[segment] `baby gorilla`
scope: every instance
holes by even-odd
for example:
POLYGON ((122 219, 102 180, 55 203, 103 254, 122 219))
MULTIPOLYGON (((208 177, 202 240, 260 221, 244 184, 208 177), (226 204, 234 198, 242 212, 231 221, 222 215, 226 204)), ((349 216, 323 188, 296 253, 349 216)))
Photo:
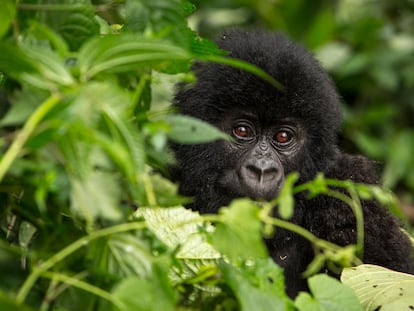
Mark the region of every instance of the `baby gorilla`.
MULTIPOLYGON (((332 81, 309 52, 289 40, 284 35, 255 31, 233 30, 223 34, 217 43, 224 50, 228 51, 229 57, 240 59, 253 64, 262 69, 282 84, 284 89, 280 90, 251 73, 224 65, 209 63, 197 63, 193 69, 198 80, 192 85, 182 85, 176 96, 175 104, 182 113, 207 121, 233 137, 232 141, 218 141, 206 144, 182 145, 172 145, 180 167, 172 174, 180 183, 180 193, 195 198, 190 207, 203 213, 212 213, 235 198, 246 197, 269 200, 277 196, 287 174, 295 171, 300 173, 299 184, 311 180, 320 172, 330 178, 373 184, 378 184, 373 163, 364 157, 346 154, 340 151, 337 145, 337 135, 341 120, 340 100, 332 81)), ((381 265, 395 270, 412 273, 414 269, 410 241, 400 229, 397 221, 382 207, 373 201, 363 201, 365 234, 363 262, 381 265)), ((311 200, 297 194, 295 204, 295 211, 291 221, 307 229, 317 236, 342 246, 356 243, 356 225, 355 218, 349 206, 330 197, 320 196, 311 200)), ((269 252, 273 259, 284 268, 288 295, 293 297, 301 290, 306 290, 306 283, 301 274, 314 257, 312 246, 304 239, 288 231, 278 229, 275 236, 267 241, 269 252)))

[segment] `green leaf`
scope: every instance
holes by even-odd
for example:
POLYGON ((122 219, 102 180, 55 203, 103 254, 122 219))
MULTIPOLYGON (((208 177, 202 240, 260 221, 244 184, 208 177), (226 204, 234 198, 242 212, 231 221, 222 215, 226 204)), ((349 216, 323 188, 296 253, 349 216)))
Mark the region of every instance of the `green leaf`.
POLYGON ((181 115, 167 115, 164 119, 171 127, 167 134, 170 139, 176 142, 186 144, 205 143, 220 139, 224 139, 228 140, 230 137, 215 127, 208 123, 193 117, 181 115))
POLYGON ((259 215, 260 209, 255 203, 247 199, 238 199, 233 201, 229 208, 220 208, 220 222, 217 223, 216 228, 209 236, 209 242, 221 253, 228 257, 231 262, 237 262, 241 259, 258 258, 262 258, 267 256, 267 252, 262 239, 262 226, 259 215))
POLYGON ((36 65, 43 78, 47 80, 42 83, 38 83, 38 86, 46 89, 50 88, 50 82, 58 84, 60 86, 68 86, 73 85, 75 81, 68 69, 66 67, 63 59, 56 53, 48 49, 42 48, 38 48, 30 46, 24 47, 22 49, 26 54, 36 65))
POLYGON ((72 178, 71 183, 72 188, 71 197, 71 207, 75 214, 80 215, 91 224, 96 218, 101 217, 108 220, 117 221, 121 219, 122 214, 119 208, 119 202, 120 186, 114 175, 100 171, 92 171, 82 178, 78 179, 72 178))
POLYGON ((72 76, 65 66, 63 60, 55 53, 49 49, 30 46, 21 46, 21 48, 0 42, 0 49, 3 53, 0 53, 0 70, 21 82, 24 82, 42 89, 58 88, 61 86, 68 86, 73 84, 74 80, 72 76))
POLYGON ((256 310, 254 311, 283 310, 293 310, 293 306, 287 297, 284 291, 283 280, 283 270, 275 264, 270 258, 266 258, 247 262, 242 268, 237 268, 224 262, 219 263, 220 269, 223 274, 224 279, 236 296, 240 306, 238 310, 247 311, 256 310))
POLYGON ((89 6, 86 10, 83 6, 83 8, 69 12, 69 14, 65 14, 65 21, 57 28, 61 34, 66 40, 70 46, 71 50, 75 51, 79 49, 87 40, 98 34, 100 29, 99 24, 94 18, 94 14, 95 14, 93 6, 89 6))
POLYGON ((361 311, 363 310, 354 292, 348 287, 333 278, 323 274, 319 274, 308 279, 309 288, 312 294, 301 292, 297 297, 295 301, 295 306, 301 311, 329 311, 333 310, 354 311, 361 311))
POLYGON ((69 48, 67 44, 62 37, 46 25, 34 20, 30 22, 30 30, 33 35, 39 40, 47 40, 51 45, 58 53, 62 57, 67 56, 69 52, 69 48))
POLYGON ((176 297, 168 279, 168 265, 158 262, 154 264, 153 271, 151 278, 146 278, 130 277, 122 281, 114 290, 113 295, 123 303, 123 308, 117 308, 114 310, 127 311, 131 310, 142 311, 164 311, 175 310, 176 297))
POLYGON ((341 278, 342 282, 354 290, 362 305, 366 311, 375 310, 387 311, 400 310, 412 310, 414 307, 414 276, 412 275, 394 271, 383 267, 366 264, 357 267, 344 269, 341 278))
POLYGON ((24 81, 28 74, 32 73, 36 71, 35 63, 28 58, 21 50, 15 46, 8 44, 9 43, 0 42, 0 50, 2 51, 0 54, 0 70, 10 76, 18 80, 24 81))
POLYGON ((284 219, 288 219, 293 216, 294 206, 293 188, 296 181, 298 180, 299 176, 297 173, 293 173, 288 175, 282 188, 278 196, 277 203, 278 201, 278 207, 279 215, 284 219))
POLYGON ((190 56, 186 51, 169 43, 128 34, 121 35, 108 35, 104 37, 94 38, 83 46, 80 51, 78 60, 82 79, 87 80, 98 74, 108 73, 135 72, 146 68, 167 66, 165 64, 181 60, 189 60, 190 56))
POLYGON ((154 192, 157 199, 157 205, 161 207, 165 207, 178 206, 188 203, 192 200, 178 194, 178 185, 165 178, 162 178, 160 175, 156 174, 151 176, 151 182, 154 186, 154 192))
POLYGON ((285 91, 285 86, 283 85, 273 77, 266 72, 262 69, 248 62, 239 59, 226 57, 224 56, 212 54, 206 54, 204 55, 197 55, 200 60, 211 61, 241 69, 247 72, 249 72, 261 78, 277 89, 281 91, 285 91))
POLYGON ((87 0, 77 0, 75 1, 69 1, 61 4, 60 9, 57 5, 57 10, 46 11, 43 15, 47 25, 58 32, 66 41, 71 50, 74 51, 78 50, 80 46, 89 39, 99 34, 99 24, 95 17, 95 7, 89 3, 91 2, 87 0))
POLYGON ((152 269, 152 260, 154 259, 147 245, 134 234, 119 234, 117 235, 113 235, 104 240, 98 240, 94 242, 93 247, 89 248, 89 256, 95 269, 99 268, 102 273, 108 273, 120 278, 126 278, 130 276, 134 276, 147 277, 151 275, 152 269))
POLYGON ((35 309, 30 308, 27 306, 20 303, 18 303, 11 298, 2 291, 0 291, 0 305, 2 310, 7 311, 34 311, 35 309))
POLYGON ((0 39, 7 32, 13 20, 16 13, 16 10, 15 1, 11 0, 2 0, 0 3, 0 39))
POLYGON ((199 213, 181 207, 161 208, 146 208, 142 207, 137 210, 135 216, 144 218, 149 229, 157 236, 159 240, 166 244, 169 248, 174 249, 180 246, 178 253, 176 255, 177 258, 186 259, 216 259, 221 257, 219 253, 215 250, 205 241, 200 233, 200 229, 203 225, 203 220, 199 213))

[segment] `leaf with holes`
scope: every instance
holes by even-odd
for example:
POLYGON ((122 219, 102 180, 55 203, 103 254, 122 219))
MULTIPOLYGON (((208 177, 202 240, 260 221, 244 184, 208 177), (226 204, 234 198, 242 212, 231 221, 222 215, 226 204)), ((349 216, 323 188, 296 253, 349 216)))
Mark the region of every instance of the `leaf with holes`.
POLYGON ((407 274, 390 270, 386 268, 378 266, 366 264, 357 267, 344 269, 341 278, 342 282, 352 288, 355 292, 365 310, 369 311, 372 310, 390 311, 395 310, 414 310, 414 276, 407 274))

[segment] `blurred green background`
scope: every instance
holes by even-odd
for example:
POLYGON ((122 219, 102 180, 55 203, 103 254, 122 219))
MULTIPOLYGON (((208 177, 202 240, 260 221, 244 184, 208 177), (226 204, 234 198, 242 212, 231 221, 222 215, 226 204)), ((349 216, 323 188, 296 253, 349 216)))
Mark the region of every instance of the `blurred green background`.
POLYGON ((262 28, 282 31, 312 50, 323 65, 333 77, 342 96, 344 105, 344 121, 340 141, 342 149, 351 153, 361 153, 378 161, 383 182, 388 187, 396 192, 401 201, 403 209, 413 222, 414 216, 414 0, 404 0, 256 0, 194 0, 197 10, 190 18, 190 25, 204 37, 213 38, 225 28, 232 27, 262 28))

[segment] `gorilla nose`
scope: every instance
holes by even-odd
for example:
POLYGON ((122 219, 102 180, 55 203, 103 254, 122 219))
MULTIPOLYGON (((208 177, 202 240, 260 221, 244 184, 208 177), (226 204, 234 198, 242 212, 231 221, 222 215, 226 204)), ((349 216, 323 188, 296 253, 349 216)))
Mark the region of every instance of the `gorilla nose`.
POLYGON ((273 161, 267 161, 263 159, 262 159, 252 164, 248 164, 246 167, 246 172, 252 180, 255 180, 260 185, 262 185, 271 182, 275 180, 278 174, 278 168, 274 165, 273 161))

